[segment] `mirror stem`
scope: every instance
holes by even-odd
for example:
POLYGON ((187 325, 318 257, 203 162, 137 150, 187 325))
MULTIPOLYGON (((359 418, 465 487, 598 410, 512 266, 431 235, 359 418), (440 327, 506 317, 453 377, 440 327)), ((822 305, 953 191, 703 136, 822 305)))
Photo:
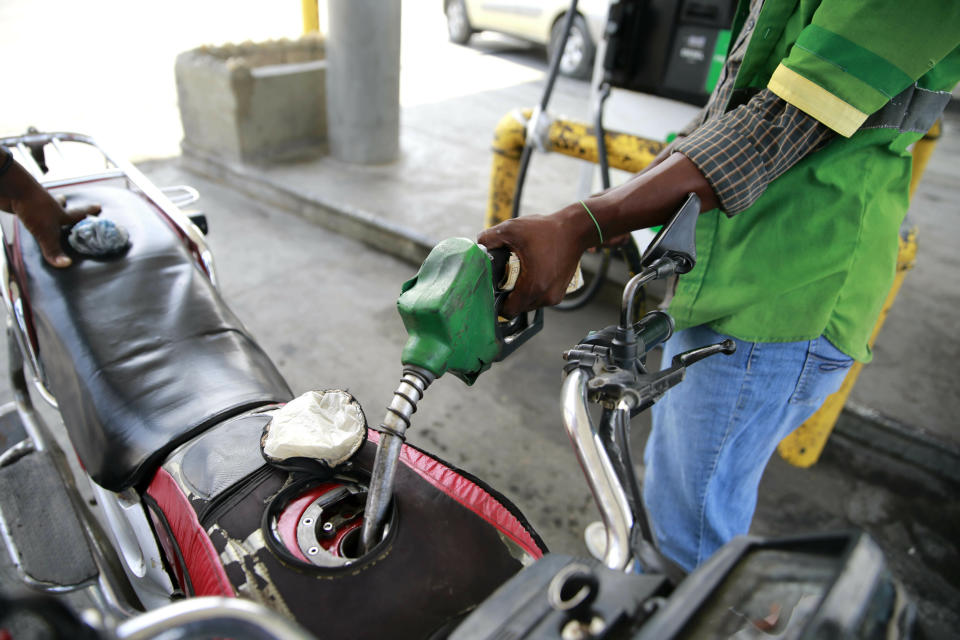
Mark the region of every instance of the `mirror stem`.
POLYGON ((676 262, 667 256, 663 256, 632 278, 625 286, 622 299, 619 329, 632 329, 635 301, 638 291, 645 285, 652 281, 673 275, 676 271, 676 262))

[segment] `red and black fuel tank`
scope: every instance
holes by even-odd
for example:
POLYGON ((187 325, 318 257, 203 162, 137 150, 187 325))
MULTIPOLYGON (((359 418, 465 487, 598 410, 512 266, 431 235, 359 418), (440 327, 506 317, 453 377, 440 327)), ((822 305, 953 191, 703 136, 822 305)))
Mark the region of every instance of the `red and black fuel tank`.
POLYGON ((376 432, 368 431, 368 439, 350 461, 330 476, 288 471, 267 464, 259 451, 259 438, 270 412, 254 411, 222 424, 175 452, 152 480, 145 494, 156 528, 162 531, 169 563, 188 595, 233 595, 253 599, 289 616, 322 638, 428 638, 447 631, 520 569, 544 554, 545 546, 514 505, 475 478, 414 447, 404 445, 396 478, 394 508, 386 536, 368 555, 356 557, 363 498, 376 449, 376 432))

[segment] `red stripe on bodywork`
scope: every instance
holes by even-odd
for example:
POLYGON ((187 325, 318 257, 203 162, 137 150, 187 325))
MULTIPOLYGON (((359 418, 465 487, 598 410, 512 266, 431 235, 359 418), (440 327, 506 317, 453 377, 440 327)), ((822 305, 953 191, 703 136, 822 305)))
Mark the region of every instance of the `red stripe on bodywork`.
POLYGON ((147 489, 147 494, 152 497, 163 512, 183 557, 194 591, 194 595, 201 596, 213 595, 235 597, 235 593, 217 553, 209 537, 200 524, 196 514, 188 499, 170 474, 161 468, 156 473, 147 489))
MULTIPOLYGON (((535 559, 541 558, 543 554, 533 538, 519 520, 493 496, 480 486, 428 455, 404 444, 401 451, 401 461, 433 486, 492 525, 517 544, 528 554, 535 559)), ((380 433, 368 428, 368 439, 375 444, 379 441, 380 433)))

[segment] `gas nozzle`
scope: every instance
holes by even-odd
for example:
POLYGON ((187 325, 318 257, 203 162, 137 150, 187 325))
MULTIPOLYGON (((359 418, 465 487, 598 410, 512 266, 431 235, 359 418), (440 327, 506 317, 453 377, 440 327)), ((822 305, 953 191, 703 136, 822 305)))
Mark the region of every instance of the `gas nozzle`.
POLYGON ((441 242, 431 251, 415 277, 403 284, 397 307, 409 337, 400 358, 404 366, 413 365, 427 370, 437 377, 449 371, 470 385, 490 366, 499 351, 495 328, 496 323, 494 289, 491 260, 485 250, 467 238, 451 238, 441 242))
POLYGON ((522 316, 499 322, 499 309, 508 292, 502 288, 508 280, 510 252, 506 249, 488 250, 465 238, 452 238, 440 242, 430 253, 415 277, 404 284, 397 307, 409 336, 401 356, 402 364, 424 368, 437 377, 449 372, 471 385, 494 361, 502 360, 542 327, 542 312, 536 313, 533 322, 522 316))
POLYGON ((397 307, 409 336, 401 355, 403 376, 379 429, 381 433, 367 498, 362 539, 365 550, 369 551, 377 542, 391 497, 394 474, 410 419, 426 389, 433 380, 449 371, 470 386, 495 361, 502 360, 542 327, 542 311, 538 311, 531 323, 524 314, 517 318, 500 322, 497 311, 507 293, 498 287, 507 271, 510 253, 505 249, 489 251, 466 238, 451 238, 441 242, 432 250, 414 278, 403 284, 397 307))

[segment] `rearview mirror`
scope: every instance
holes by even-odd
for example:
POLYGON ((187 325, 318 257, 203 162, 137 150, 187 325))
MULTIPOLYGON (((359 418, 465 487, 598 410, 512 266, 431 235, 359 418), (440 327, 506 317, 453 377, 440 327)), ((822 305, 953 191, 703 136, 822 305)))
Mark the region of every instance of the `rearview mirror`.
POLYGON ((700 212, 700 201, 696 193, 690 193, 686 201, 672 218, 663 227, 657 234, 646 250, 641 260, 641 266, 645 269, 663 257, 668 257, 676 263, 676 274, 684 274, 693 269, 696 261, 695 232, 696 222, 700 212))

